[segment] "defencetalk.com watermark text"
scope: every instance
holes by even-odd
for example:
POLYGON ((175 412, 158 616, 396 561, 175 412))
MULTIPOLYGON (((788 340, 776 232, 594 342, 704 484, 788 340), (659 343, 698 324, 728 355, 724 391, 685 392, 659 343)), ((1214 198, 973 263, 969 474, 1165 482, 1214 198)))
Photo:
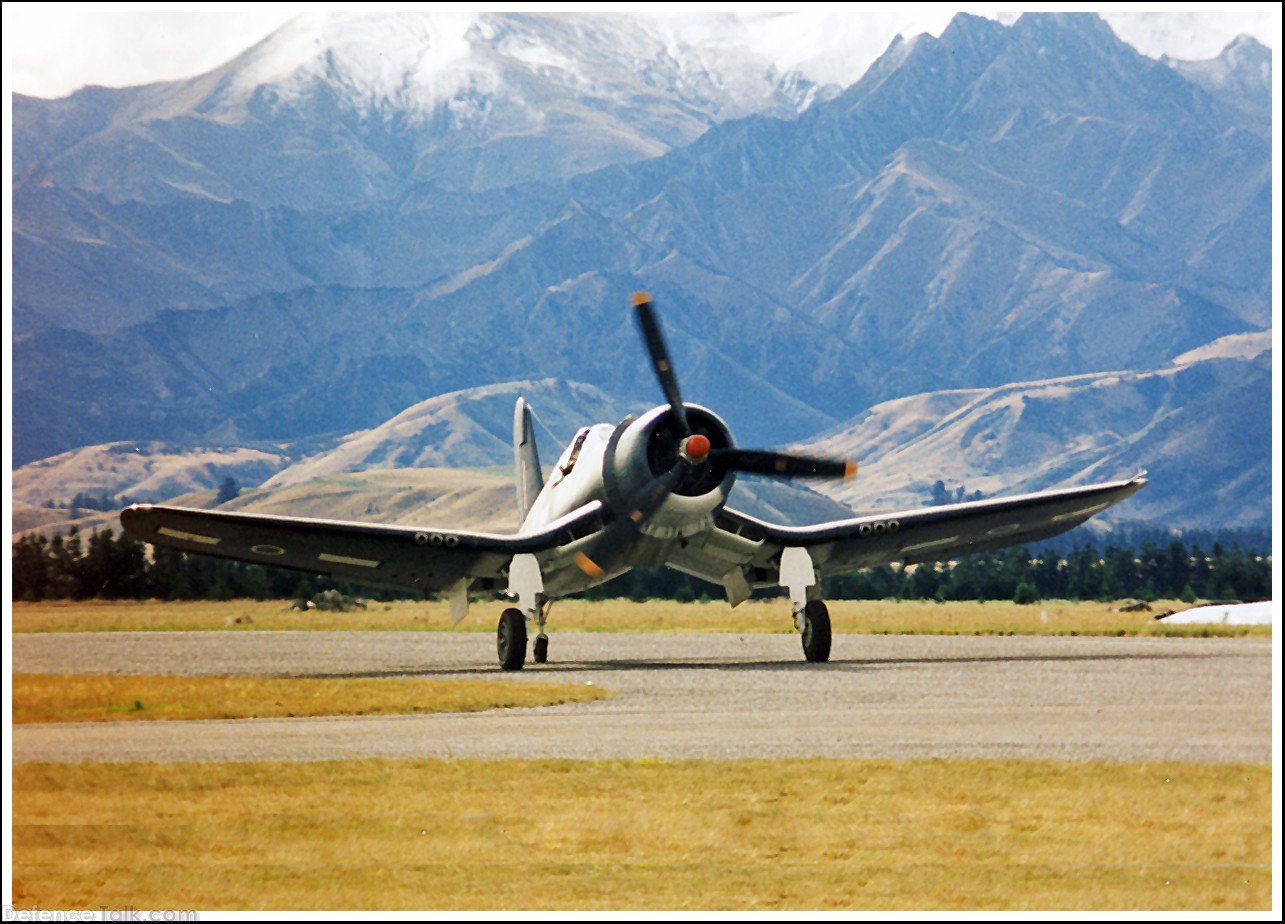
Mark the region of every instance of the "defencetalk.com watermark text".
POLYGON ((154 924, 186 924, 200 921, 199 912, 188 910, 144 910, 128 906, 117 908, 102 906, 92 909, 45 909, 34 906, 23 908, 5 904, 3 908, 3 922, 84 922, 95 921, 118 922, 150 922, 154 924))

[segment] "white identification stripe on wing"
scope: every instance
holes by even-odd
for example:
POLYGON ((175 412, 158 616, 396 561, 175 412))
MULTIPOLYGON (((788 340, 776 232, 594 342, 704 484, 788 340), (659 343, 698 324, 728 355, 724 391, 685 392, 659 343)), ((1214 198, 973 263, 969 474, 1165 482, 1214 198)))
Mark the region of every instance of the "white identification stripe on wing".
POLYGON ((185 541, 209 545, 216 545, 221 542, 221 538, 207 536, 191 533, 162 526, 157 529, 158 534, 185 541))
POLYGON ((1022 528, 1020 524, 1009 524, 994 528, 987 530, 986 537, 997 537, 1014 533, 1018 531, 1022 528))
POLYGON ((1051 518, 1050 522, 1055 523, 1077 518, 1090 516, 1111 506, 1111 502, 1104 502, 1094 505, 1058 515, 1051 518))
POLYGON ((902 553, 909 553, 932 548, 948 546, 958 542, 960 538, 959 536, 953 536, 946 538, 909 545, 902 548, 902 553))
POLYGON ((369 568, 375 568, 380 566, 381 562, 376 560, 371 560, 333 554, 324 552, 318 554, 318 559, 325 562, 350 565, 369 568))

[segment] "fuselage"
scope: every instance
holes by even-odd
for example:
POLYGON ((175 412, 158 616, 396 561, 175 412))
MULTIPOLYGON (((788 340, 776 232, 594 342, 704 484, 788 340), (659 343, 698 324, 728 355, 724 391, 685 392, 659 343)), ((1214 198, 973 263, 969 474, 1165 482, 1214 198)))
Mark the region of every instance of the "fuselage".
POLYGON ((553 522, 595 500, 603 500, 603 469, 606 451, 614 429, 610 424, 598 424, 582 428, 564 450, 546 479, 542 488, 521 526, 520 533, 537 532, 553 522))
MULTIPOLYGON (((561 454, 522 523, 520 533, 533 533, 595 501, 603 503, 607 519, 630 515, 638 494, 674 464, 667 427, 671 426, 670 408, 663 405, 617 426, 598 424, 580 429, 561 454)), ((717 511, 723 506, 734 482, 734 474, 710 463, 701 466, 642 523, 635 541, 615 561, 603 562, 603 575, 587 575, 574 569, 551 579, 560 594, 589 588, 640 564, 664 564, 671 548, 711 528, 717 511)), ((695 405, 686 405, 695 432, 703 433, 718 449, 732 446, 728 427, 712 412, 695 405)))

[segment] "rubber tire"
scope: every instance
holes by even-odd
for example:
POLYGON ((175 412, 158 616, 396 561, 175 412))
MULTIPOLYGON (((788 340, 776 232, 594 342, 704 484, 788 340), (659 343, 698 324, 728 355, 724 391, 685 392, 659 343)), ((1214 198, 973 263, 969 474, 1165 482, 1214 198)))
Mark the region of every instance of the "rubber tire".
POLYGON ((533 659, 535 663, 542 664, 547 663, 548 657, 548 646, 549 640, 547 636, 536 638, 533 645, 533 659))
POLYGON ((823 601, 811 601, 806 604, 804 615, 804 623, 801 635, 803 651, 808 662, 823 663, 829 660, 831 648, 831 625, 828 609, 823 601))
POLYGON ((497 627, 497 652, 501 668, 509 671, 522 669, 525 661, 527 645, 527 634, 525 617, 517 608, 509 608, 503 611, 497 627))

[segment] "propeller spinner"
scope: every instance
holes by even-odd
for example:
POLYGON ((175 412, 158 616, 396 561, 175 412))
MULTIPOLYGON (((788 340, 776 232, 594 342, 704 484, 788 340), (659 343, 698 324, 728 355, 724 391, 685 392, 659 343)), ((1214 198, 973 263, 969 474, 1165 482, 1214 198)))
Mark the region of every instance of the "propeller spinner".
POLYGON ((676 374, 649 296, 643 291, 633 296, 635 316, 652 365, 678 430, 674 465, 637 489, 626 499, 621 512, 602 533, 590 549, 577 555, 576 561, 581 570, 594 577, 604 576, 607 566, 635 540, 646 522, 659 511, 689 473, 712 464, 731 471, 788 478, 855 478, 857 467, 853 460, 820 458, 765 450, 748 450, 732 447, 714 448, 706 435, 693 432, 676 374))

